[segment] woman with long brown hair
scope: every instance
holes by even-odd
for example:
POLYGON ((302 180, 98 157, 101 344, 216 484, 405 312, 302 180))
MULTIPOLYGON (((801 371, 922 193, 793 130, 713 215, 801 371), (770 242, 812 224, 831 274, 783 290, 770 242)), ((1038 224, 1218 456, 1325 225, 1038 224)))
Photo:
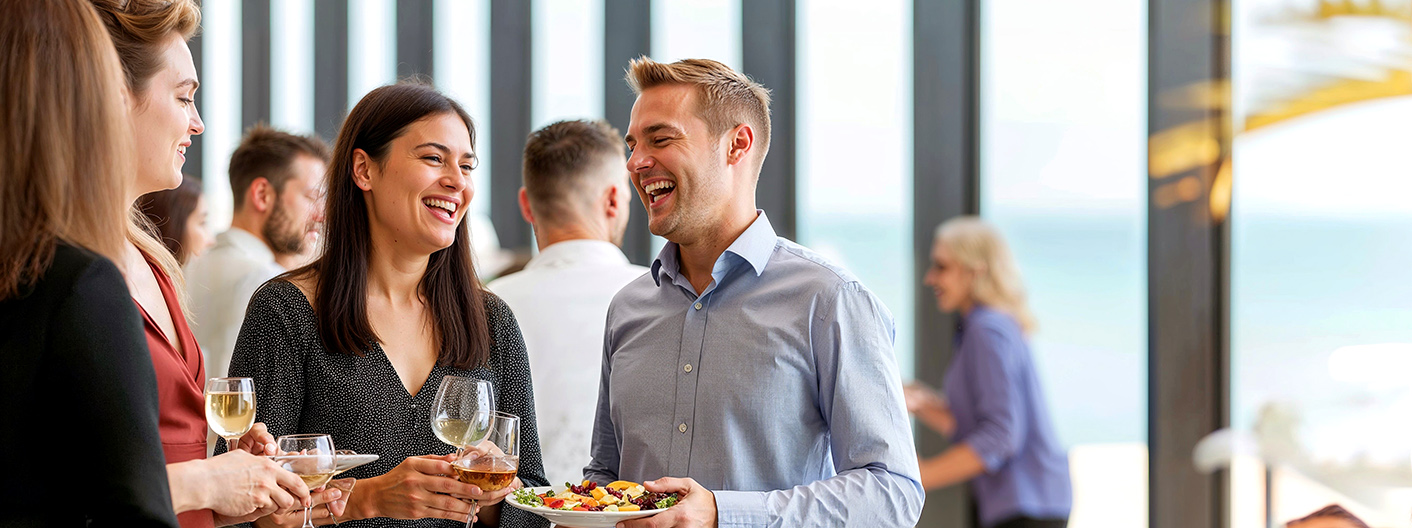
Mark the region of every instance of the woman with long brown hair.
POLYGON ((376 462, 346 473, 359 479, 340 524, 351 526, 460 526, 477 508, 482 525, 543 526, 544 519, 498 504, 509 492, 524 485, 546 485, 540 458, 527 356, 515 318, 503 301, 484 290, 472 267, 470 239, 465 218, 473 193, 471 171, 475 164, 473 123, 463 107, 427 85, 404 83, 375 89, 359 101, 342 124, 326 178, 327 201, 325 246, 315 262, 269 281, 251 299, 229 371, 231 375, 255 377, 258 412, 274 435, 316 431, 333 435, 339 447, 382 456, 376 462), (521 418, 519 471, 511 486, 491 493, 452 478, 451 447, 434 437, 428 420, 439 380, 448 375, 479 378, 493 382, 498 409, 521 418))
POLYGON ((127 207, 119 198, 127 193, 131 166, 122 73, 106 31, 87 0, 0 1, 0 141, 0 414, 7 424, 0 428, 0 452, 7 453, 6 477, 0 480, 0 526, 56 525, 175 526, 157 424, 158 394, 139 314, 131 302, 121 274, 112 261, 121 258, 127 207), (80 501, 67 491, 76 487, 83 490, 80 501))
POLYGON ((197 31, 201 14, 194 0, 91 0, 108 31, 119 58, 128 94, 130 130, 136 159, 123 200, 129 210, 125 240, 117 261, 142 320, 155 373, 159 404, 159 427, 175 511, 183 528, 194 528, 247 521, 293 507, 310 497, 301 479, 258 454, 274 454, 273 438, 262 438, 257 447, 207 459, 207 431, 203 393, 205 378, 203 360, 183 308, 182 276, 175 257, 151 233, 148 221, 134 205, 142 194, 178 187, 190 137, 205 130, 192 100, 199 84, 187 40, 197 31))

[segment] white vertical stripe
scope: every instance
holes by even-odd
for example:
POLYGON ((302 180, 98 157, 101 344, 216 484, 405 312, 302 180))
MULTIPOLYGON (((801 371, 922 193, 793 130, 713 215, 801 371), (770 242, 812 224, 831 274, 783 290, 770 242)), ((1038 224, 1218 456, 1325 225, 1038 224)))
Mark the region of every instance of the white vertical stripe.
POLYGON ((281 129, 300 134, 312 133, 314 126, 313 89, 314 34, 313 18, 314 12, 313 0, 280 0, 271 4, 271 124, 281 129))
POLYGON ((535 130, 560 119, 602 118, 604 111, 603 91, 604 35, 604 0, 534 0, 532 8, 532 60, 533 64, 532 123, 535 130))
POLYGON ((434 5, 434 76, 438 88, 461 104, 471 115, 477 130, 475 149, 480 162, 473 174, 473 181, 476 191, 472 201, 473 211, 489 215, 490 134, 489 85, 489 0, 437 0, 434 5))
POLYGON ((241 0, 205 0, 203 6, 201 91, 203 108, 199 108, 206 128, 202 135, 204 190, 209 209, 209 224, 215 232, 223 231, 231 222, 233 204, 227 171, 229 157, 238 143, 241 133, 241 46, 242 40, 240 28, 241 0))
POLYGON ((368 91, 396 81, 396 11, 394 0, 350 0, 349 5, 348 67, 349 79, 348 106, 350 110, 368 91))
POLYGON ((717 60, 736 70, 742 69, 741 0, 653 0, 651 11, 651 57, 660 62, 671 62, 688 58, 703 58, 717 60))

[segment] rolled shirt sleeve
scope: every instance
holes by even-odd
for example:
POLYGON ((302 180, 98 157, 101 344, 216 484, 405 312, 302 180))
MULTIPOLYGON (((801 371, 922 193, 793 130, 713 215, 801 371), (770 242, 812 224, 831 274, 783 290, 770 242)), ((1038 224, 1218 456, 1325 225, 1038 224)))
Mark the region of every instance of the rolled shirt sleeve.
POLYGON ((975 389, 977 426, 959 442, 969 446, 980 456, 988 473, 993 473, 1015 454, 1026 434, 1023 407, 1024 399, 1018 392, 1022 386, 1015 343, 1009 335, 995 328, 981 327, 973 330, 973 335, 962 344, 970 358, 965 375, 971 380, 975 389))

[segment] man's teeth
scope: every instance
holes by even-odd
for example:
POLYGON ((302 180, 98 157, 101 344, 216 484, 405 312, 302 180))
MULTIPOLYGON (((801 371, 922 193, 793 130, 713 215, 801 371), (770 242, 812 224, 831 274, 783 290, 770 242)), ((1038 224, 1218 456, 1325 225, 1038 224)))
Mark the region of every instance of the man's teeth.
POLYGON ((457 204, 449 201, 430 198, 422 200, 426 205, 443 209, 453 214, 457 211, 457 204))
POLYGON ((669 190, 675 187, 674 183, 667 181, 658 181, 644 186, 644 190, 650 194, 654 194, 656 191, 663 190, 669 190))
POLYGON ((180 153, 184 155, 187 151, 187 147, 183 146, 179 146, 177 150, 180 153))

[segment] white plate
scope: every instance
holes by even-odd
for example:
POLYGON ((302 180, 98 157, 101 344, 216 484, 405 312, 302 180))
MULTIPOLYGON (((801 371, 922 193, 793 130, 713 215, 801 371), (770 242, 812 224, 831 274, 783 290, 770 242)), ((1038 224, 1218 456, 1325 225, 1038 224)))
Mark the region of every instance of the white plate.
POLYGON ((379 455, 373 454, 338 454, 336 457, 337 471, 336 475, 372 462, 378 460, 379 455))
MULTIPOLYGON (((617 522, 651 516, 667 510, 663 509, 631 512, 575 511, 557 510, 542 506, 532 506, 521 504, 515 501, 513 494, 505 498, 505 502, 513 507, 539 515, 561 527, 568 528, 613 528, 617 522)), ((566 488, 561 485, 525 488, 536 494, 541 494, 548 490, 553 489, 556 495, 562 493, 566 488)))

